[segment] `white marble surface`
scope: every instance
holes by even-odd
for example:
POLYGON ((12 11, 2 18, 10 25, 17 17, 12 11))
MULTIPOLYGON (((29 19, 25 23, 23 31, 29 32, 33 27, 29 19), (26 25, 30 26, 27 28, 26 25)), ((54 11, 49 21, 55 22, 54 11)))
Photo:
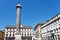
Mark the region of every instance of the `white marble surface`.
POLYGON ((15 40, 22 40, 21 37, 21 35, 15 35, 15 40))

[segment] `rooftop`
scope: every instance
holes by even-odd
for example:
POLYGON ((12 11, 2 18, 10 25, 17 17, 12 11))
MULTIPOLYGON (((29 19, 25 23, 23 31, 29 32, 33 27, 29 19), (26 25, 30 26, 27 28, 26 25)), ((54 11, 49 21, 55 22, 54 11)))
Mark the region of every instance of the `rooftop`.
MULTIPOLYGON (((30 26, 24 26, 19 28, 23 29, 32 29, 32 27, 30 26)), ((4 28, 11 29, 16 29, 16 26, 7 26, 4 28)))
POLYGON ((39 24, 35 25, 34 30, 40 25, 41 26, 45 23, 37 23, 39 24))

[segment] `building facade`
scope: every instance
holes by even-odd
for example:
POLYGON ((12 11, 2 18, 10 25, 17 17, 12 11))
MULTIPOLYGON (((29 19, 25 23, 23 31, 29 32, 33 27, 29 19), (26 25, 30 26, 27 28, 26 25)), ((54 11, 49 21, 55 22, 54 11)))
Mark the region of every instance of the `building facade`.
POLYGON ((48 21, 43 25, 41 26, 41 30, 42 40, 60 40, 60 13, 58 14, 48 21))
POLYGON ((35 24, 34 30, 35 34, 33 35, 35 35, 35 39, 40 39, 41 37, 41 27, 43 24, 44 23, 40 23, 36 25, 35 24))
MULTIPOLYGON (((22 40, 32 40, 32 27, 30 26, 23 26, 25 27, 20 27, 20 31, 22 40)), ((17 31, 15 26, 6 26, 5 29, 5 38, 3 39, 8 40, 14 40, 15 39, 15 35, 16 31, 17 31)))
POLYGON ((41 25, 42 24, 37 24, 34 29, 35 34, 35 38, 37 38, 39 40, 60 40, 60 13, 58 14, 49 20, 45 22, 41 25), (42 39, 39 39, 40 38, 42 39))
POLYGON ((4 31, 0 31, 0 40, 4 40, 4 35, 5 35, 4 31))

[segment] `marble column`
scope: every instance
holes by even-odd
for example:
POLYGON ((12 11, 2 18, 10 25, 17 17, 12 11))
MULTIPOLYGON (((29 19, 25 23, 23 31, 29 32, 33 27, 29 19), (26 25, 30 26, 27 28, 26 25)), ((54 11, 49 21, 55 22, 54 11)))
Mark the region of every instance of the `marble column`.
POLYGON ((16 24, 16 30, 17 30, 15 34, 15 40, 22 40, 21 37, 20 24, 21 26, 21 6, 19 2, 16 7, 17 11, 17 15, 16 24))

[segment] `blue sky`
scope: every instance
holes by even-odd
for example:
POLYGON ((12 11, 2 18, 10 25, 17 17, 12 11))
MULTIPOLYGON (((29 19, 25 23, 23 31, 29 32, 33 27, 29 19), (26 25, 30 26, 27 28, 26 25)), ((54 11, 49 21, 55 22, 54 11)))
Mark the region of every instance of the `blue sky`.
MULTIPOLYGON (((44 22, 45 20, 49 20, 50 19, 57 14, 60 13, 60 0, 20 0, 20 2, 22 5, 21 19, 21 24, 23 25, 32 26, 34 29, 34 25, 38 23, 44 22)), ((6 25, 16 25, 16 5, 18 1, 19 0, 0 0, 0 30, 4 30, 6 25)))

